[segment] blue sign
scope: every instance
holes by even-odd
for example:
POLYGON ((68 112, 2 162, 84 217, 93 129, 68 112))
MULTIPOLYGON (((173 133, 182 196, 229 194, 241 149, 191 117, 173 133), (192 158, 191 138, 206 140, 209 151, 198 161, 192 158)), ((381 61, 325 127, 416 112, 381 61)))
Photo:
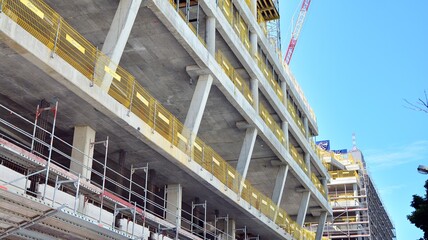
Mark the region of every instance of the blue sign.
POLYGON ((338 150, 333 150, 331 151, 337 154, 346 154, 347 153, 347 149, 342 149, 338 150))
POLYGON ((323 140, 321 141, 317 141, 316 144, 317 145, 322 149, 326 151, 329 151, 330 149, 330 140, 323 140))

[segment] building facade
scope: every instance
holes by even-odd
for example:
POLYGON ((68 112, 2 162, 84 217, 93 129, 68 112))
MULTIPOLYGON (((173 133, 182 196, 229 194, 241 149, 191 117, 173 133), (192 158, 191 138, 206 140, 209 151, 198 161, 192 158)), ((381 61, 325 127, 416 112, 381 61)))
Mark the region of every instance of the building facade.
POLYGON ((0 4, 0 156, 1 160, 0 195, 0 238, 19 239, 227 239, 321 239, 325 221, 332 211, 327 199, 328 172, 321 161, 313 140, 318 133, 315 116, 287 65, 283 65, 280 54, 268 36, 268 23, 279 18, 277 1, 231 0, 99 0, 77 1, 41 0, 2 0, 0 4), (319 222, 318 227, 311 232, 304 227, 306 222, 319 222))
POLYGON ((332 179, 328 186, 330 203, 333 209, 333 216, 327 219, 326 228, 323 235, 331 239, 352 240, 378 240, 395 239, 395 229, 389 216, 383 205, 378 193, 368 172, 366 166, 362 152, 358 149, 354 147, 350 152, 336 153, 327 151, 323 152, 323 158, 328 169, 332 179))

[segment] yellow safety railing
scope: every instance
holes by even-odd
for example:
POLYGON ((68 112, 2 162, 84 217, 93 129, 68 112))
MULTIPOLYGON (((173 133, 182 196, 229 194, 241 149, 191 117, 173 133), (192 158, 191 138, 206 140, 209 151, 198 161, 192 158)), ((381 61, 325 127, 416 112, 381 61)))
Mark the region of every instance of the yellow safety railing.
POLYGON ((358 172, 356 171, 348 171, 342 170, 338 170, 336 171, 329 171, 330 174, 333 179, 340 178, 345 178, 354 177, 358 179, 359 179, 358 172))
POLYGON ((298 152, 296 148, 291 144, 290 145, 290 153, 292 157, 298 164, 304 172, 308 175, 309 175, 309 171, 307 166, 306 165, 302 155, 299 153, 298 152))
POLYGON ((216 54, 216 59, 219 64, 222 68, 223 70, 230 79, 234 84, 236 88, 240 91, 249 103, 252 104, 254 103, 250 89, 247 83, 236 71, 229 61, 219 49, 216 54))
MULTIPOLYGON (((45 3, 41 0, 3 0, 2 11, 51 50, 53 54, 58 55, 95 84, 99 85, 108 80, 112 81, 108 94, 122 104, 177 148, 190 155, 192 159, 212 174, 235 193, 239 193, 239 187, 242 181, 242 176, 210 147, 197 137, 191 142, 192 137, 189 130, 184 127, 182 123, 167 110, 142 87, 129 72, 112 62, 109 57, 104 54, 75 30, 45 3)), ((290 231, 289 226, 294 226, 295 231, 305 231, 297 227, 293 221, 289 218, 285 211, 272 202, 270 198, 261 193, 251 185, 246 179, 243 184, 242 197, 262 213, 290 231)), ((239 85, 238 80, 244 85, 245 81, 241 78, 237 77, 232 70, 233 81, 239 85)), ((239 89, 247 95, 247 100, 251 99, 249 93, 248 86, 239 89)), ((305 239, 314 239, 310 237, 305 239)))
POLYGON ((293 105, 289 103, 287 105, 287 109, 293 119, 303 134, 305 135, 306 133, 304 126, 301 119, 297 114, 297 112, 293 105))
POLYGON ((284 145, 285 145, 287 140, 285 139, 284 134, 281 128, 278 124, 269 113, 262 103, 259 103, 259 114, 266 124, 271 130, 280 142, 284 145))
MULTIPOLYGON (((247 25, 238 11, 235 10, 233 4, 231 0, 218 0, 218 6, 222 11, 227 20, 241 40, 247 50, 251 53, 251 45, 249 41, 249 30, 247 25)), ((255 59, 261 70, 267 79, 271 86, 282 102, 282 94, 281 90, 276 81, 272 81, 273 76, 272 72, 268 73, 266 72, 266 68, 260 65, 259 59, 254 55, 255 59)), ((300 86, 292 75, 291 78, 292 82, 296 89, 299 96, 308 110, 310 115, 316 123, 316 117, 313 110, 309 105, 306 98, 303 93, 300 86)), ((257 21, 266 38, 268 34, 266 22, 260 10, 258 10, 257 17, 257 21)), ((278 56, 279 60, 282 61, 281 51, 274 46, 278 56)), ((251 9, 251 3, 249 0, 245 0, 249 8, 251 9)), ((284 69, 287 68, 283 65, 284 69)))
POLYGON ((319 180, 317 176, 313 173, 311 173, 311 179, 314 184, 319 191, 320 191, 326 198, 327 194, 324 187, 320 181, 319 180))
POLYGON ((193 24, 193 23, 188 21, 185 13, 179 8, 177 8, 177 1, 175 0, 169 0, 170 3, 178 13, 183 20, 194 33, 198 38, 202 44, 206 47, 206 43, 204 39, 201 36, 194 25, 193 24))

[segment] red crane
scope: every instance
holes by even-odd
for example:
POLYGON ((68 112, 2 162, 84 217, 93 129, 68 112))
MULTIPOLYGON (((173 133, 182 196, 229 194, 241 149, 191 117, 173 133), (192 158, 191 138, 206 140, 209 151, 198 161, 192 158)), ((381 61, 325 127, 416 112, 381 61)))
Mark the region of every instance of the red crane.
POLYGON ((291 39, 284 60, 289 66, 289 64, 292 56, 297 42, 303 25, 309 6, 310 6, 311 0, 303 0, 299 15, 296 24, 292 33, 291 39))

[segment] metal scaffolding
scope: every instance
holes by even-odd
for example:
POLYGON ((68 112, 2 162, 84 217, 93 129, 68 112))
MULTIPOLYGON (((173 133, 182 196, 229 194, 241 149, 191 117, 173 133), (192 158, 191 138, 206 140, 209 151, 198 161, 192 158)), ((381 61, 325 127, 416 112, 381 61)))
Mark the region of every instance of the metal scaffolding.
POLYGON ((228 237, 226 228, 226 233, 207 222, 207 202, 201 203, 192 203, 192 208, 190 213, 178 208, 179 213, 166 210, 167 199, 148 190, 148 179, 149 167, 147 163, 138 167, 131 166, 129 178, 109 167, 108 161, 108 153, 109 137, 101 141, 94 141, 90 143, 90 147, 105 151, 102 161, 92 158, 90 160, 102 167, 101 172, 84 165, 66 153, 72 149, 84 154, 73 146, 54 135, 58 102, 55 106, 42 109, 38 108, 37 113, 50 110, 55 113, 54 118, 50 124, 52 130, 48 131, 37 124, 38 113, 33 123, 0 103, 0 112, 6 112, 14 117, 13 122, 7 121, 0 115, 0 166, 11 178, 0 177, 0 189, 1 193, 0 212, 13 216, 18 222, 8 222, 5 228, 0 229, 0 238, 13 235, 28 236, 38 236, 42 239, 54 239, 60 236, 72 236, 77 239, 150 239, 196 239, 217 239, 217 234, 222 233, 228 237), (88 180, 59 161, 59 158, 72 162, 91 172, 92 178, 88 180), (134 180, 133 174, 142 169, 145 174, 143 187, 134 180), (169 222, 163 217, 167 214, 175 216, 188 225, 184 226, 169 222), (45 132, 50 137, 48 143, 36 136, 36 130, 45 132), (49 149, 48 153, 42 154, 34 148, 37 143, 49 149), (204 219, 196 217, 195 212, 197 208, 204 208, 204 219), (126 197, 118 194, 110 186, 111 184, 125 191, 126 197), (38 176, 35 190, 27 187, 33 184, 31 176, 38 176), (70 230, 65 222, 73 223, 74 228, 70 230), (158 215, 156 209, 164 212, 163 216, 158 215), (10 208, 19 204, 20 208, 10 208), (128 187, 122 184, 130 182, 128 187), (25 213, 25 208, 32 209, 25 213), (31 129, 30 133, 23 129, 31 129), (118 181, 121 177, 125 181, 118 181), (63 145, 61 149, 56 146, 63 145), (52 230, 44 232, 48 228, 52 230), (96 147, 101 145, 105 148, 96 147))

